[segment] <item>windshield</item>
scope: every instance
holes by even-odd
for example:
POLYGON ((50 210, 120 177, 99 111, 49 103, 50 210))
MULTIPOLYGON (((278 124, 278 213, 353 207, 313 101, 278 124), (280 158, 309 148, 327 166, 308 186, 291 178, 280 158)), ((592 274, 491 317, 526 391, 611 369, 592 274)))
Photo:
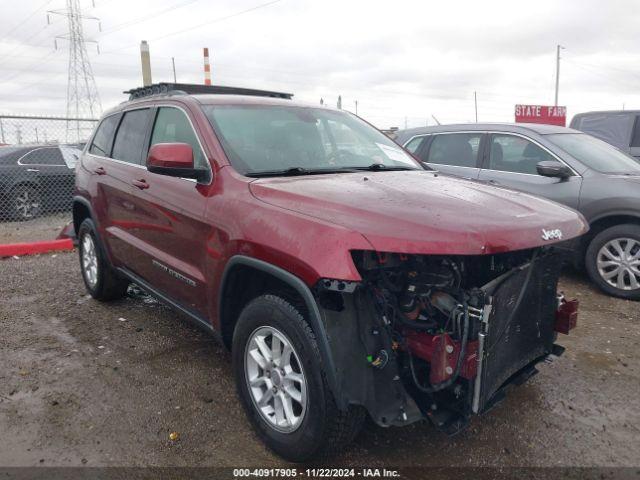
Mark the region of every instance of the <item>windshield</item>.
POLYGON ((624 153, 607 143, 589 135, 576 133, 577 134, 557 134, 547 135, 548 139, 588 167, 602 173, 629 173, 640 174, 640 163, 632 157, 624 153))
POLYGON ((381 170, 408 169, 423 169, 409 154, 383 134, 351 114, 322 108, 252 105, 254 106, 219 105, 203 107, 205 113, 215 129, 234 168, 244 175, 275 174, 305 174, 363 169, 381 170))

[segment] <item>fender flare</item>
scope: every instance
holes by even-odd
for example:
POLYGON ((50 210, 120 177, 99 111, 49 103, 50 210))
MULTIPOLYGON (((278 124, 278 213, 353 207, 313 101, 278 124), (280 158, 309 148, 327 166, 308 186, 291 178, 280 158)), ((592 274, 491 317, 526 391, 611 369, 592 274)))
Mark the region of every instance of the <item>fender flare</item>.
MULTIPOLYGON (((96 216, 93 208, 89 200, 88 201, 85 197, 78 195, 74 195, 73 198, 73 204, 77 203, 81 204, 85 207, 86 207, 92 220, 96 226, 97 228, 98 224, 97 218, 96 216)), ((77 231, 76 234, 77 236, 77 231)))
MULTIPOLYGON (((92 206, 89 200, 82 196, 78 195, 73 195, 73 204, 79 203, 86 207, 89 213, 89 216, 95 226, 95 234, 106 258, 112 263, 112 258, 108 248, 107 247, 101 236, 98 219, 92 206)), ((79 241, 78 237, 78 233, 75 229, 75 217, 73 220, 74 226, 74 230, 77 240, 79 241)))
POLYGON ((592 225, 592 224, 610 217, 622 216, 633 217, 637 219, 640 223, 640 214, 637 210, 623 209, 616 209, 614 210, 610 210, 600 213, 589 220, 589 224, 592 225))
POLYGON ((305 303, 309 316, 307 320, 316 335, 322 361, 324 365, 328 383, 338 407, 343 410, 348 408, 338 388, 335 364, 331 351, 326 331, 316 300, 308 286, 298 277, 283 269, 274 265, 255 258, 242 255, 234 255, 226 264, 219 290, 218 318, 222 321, 223 300, 229 272, 235 267, 240 265, 255 268, 273 276, 285 283, 298 292, 305 303))

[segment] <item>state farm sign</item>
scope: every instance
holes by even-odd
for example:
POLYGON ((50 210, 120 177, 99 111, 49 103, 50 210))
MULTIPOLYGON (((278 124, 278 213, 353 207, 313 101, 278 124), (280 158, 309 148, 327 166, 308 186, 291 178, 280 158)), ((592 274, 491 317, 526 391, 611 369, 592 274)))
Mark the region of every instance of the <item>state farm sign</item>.
POLYGON ((530 105, 515 105, 515 121, 518 123, 534 123, 566 126, 566 106, 552 106, 530 105))

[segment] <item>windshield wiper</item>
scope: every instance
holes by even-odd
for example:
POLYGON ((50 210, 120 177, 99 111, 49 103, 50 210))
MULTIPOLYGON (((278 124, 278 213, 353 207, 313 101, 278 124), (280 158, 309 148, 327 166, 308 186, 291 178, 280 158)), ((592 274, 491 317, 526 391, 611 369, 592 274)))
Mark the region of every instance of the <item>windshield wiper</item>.
POLYGON ((374 163, 366 167, 348 167, 350 168, 359 170, 376 171, 400 171, 415 170, 419 170, 419 169, 407 166, 388 166, 384 164, 380 163, 374 163))
POLYGON ((310 169, 302 167, 292 167, 287 169, 266 171, 249 172, 244 175, 255 178, 266 177, 276 177, 312 175, 338 173, 347 173, 357 171, 353 168, 340 168, 318 169, 310 169))

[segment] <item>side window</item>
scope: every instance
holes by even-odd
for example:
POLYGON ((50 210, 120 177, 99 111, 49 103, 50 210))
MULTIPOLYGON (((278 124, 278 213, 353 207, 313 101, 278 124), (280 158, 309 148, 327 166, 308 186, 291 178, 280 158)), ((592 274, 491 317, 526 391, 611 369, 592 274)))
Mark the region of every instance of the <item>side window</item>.
POLYGON ((111 157, 115 159, 134 164, 141 164, 141 157, 147 125, 148 118, 150 111, 149 109, 140 109, 126 112, 124 115, 116 134, 111 157))
POLYGON ((519 136, 509 135, 492 135, 489 159, 489 169, 508 172, 521 173, 537 175, 537 171, 536 166, 539 162, 549 160, 556 160, 553 156, 532 142, 519 136))
POLYGON ((57 147, 50 147, 48 148, 38 148, 28 153, 20 159, 19 163, 23 165, 40 165, 63 166, 65 165, 61 152, 57 147))
POLYGON ((633 147, 640 147, 640 116, 636 116, 633 133, 630 146, 633 147))
POLYGON ((209 168, 208 163, 201 148, 195 133, 189 121, 184 112, 176 108, 168 107, 160 107, 158 111, 153 130, 150 145, 161 143, 172 143, 177 142, 182 143, 186 143, 192 146, 194 158, 194 166, 197 168, 209 168))
POLYGON ((92 154, 102 156, 108 156, 110 152, 109 151, 111 140, 119 119, 119 115, 111 115, 111 116, 104 118, 98 127, 92 143, 89 149, 89 153, 92 154))
POLYGON ((416 153, 422 143, 427 137, 425 136, 419 136, 421 137, 416 137, 414 138, 405 145, 405 149, 414 154, 416 153))
POLYGON ((476 167, 481 136, 481 133, 456 133, 454 134, 443 134, 435 135, 431 143, 427 157, 425 161, 436 164, 466 167, 476 167))

